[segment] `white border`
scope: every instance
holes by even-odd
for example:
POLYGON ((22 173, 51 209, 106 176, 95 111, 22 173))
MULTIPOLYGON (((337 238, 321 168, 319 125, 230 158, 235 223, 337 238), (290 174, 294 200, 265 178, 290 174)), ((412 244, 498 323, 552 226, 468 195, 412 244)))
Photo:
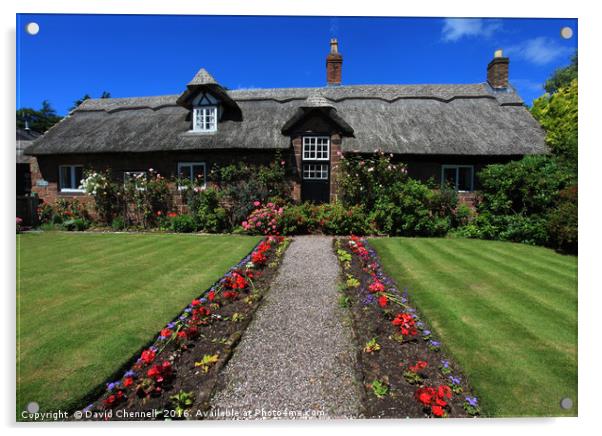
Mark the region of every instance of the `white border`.
POLYGON ((205 0, 201 2, 186 0, 119 0, 89 0, 77 2, 70 0, 21 0, 0 4, 3 27, 3 58, 5 66, 1 71, 4 101, 0 118, 4 135, 3 160, 9 171, 2 171, 3 198, 6 212, 2 214, 4 233, 3 265, 5 270, 4 333, 7 340, 2 367, 5 380, 0 406, 9 434, 16 428, 23 433, 61 435, 67 432, 81 432, 84 426, 88 434, 100 434, 109 429, 131 433, 141 426, 149 434, 202 431, 221 436, 231 430, 247 434, 278 435, 285 429, 289 434, 330 433, 336 428, 352 436, 374 431, 384 434, 427 434, 498 435, 524 431, 560 435, 579 432, 587 433, 599 425, 599 395, 595 391, 599 378, 601 318, 600 314, 602 281, 599 274, 600 232, 599 184, 596 179, 598 165, 602 158, 598 137, 599 109, 602 100, 599 73, 602 69, 597 41, 602 40, 602 26, 594 2, 504 0, 502 3, 464 0, 448 1, 411 2, 372 0, 368 3, 348 0, 305 0, 301 2, 274 0, 205 0), (576 419, 527 419, 420 421, 352 421, 292 423, 281 422, 225 423, 93 423, 89 425, 14 424, 15 360, 15 262, 14 209, 15 158, 13 149, 15 118, 15 12, 30 13, 211 14, 238 15, 430 16, 497 17, 579 17, 580 151, 580 183, 579 336, 579 399, 580 417, 576 419))

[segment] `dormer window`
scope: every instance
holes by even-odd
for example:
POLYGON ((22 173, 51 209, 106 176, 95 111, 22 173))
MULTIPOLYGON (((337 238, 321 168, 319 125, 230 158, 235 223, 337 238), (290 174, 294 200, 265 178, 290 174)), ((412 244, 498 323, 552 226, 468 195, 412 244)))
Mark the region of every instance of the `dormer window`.
POLYGON ((217 125, 219 117, 219 101, 206 91, 205 93, 200 93, 193 101, 193 105, 192 130, 195 132, 213 132, 217 131, 217 125))
POLYGON ((193 110, 193 131, 198 132, 215 132, 217 129, 217 116, 218 110, 217 106, 204 106, 200 107, 195 107, 193 110))

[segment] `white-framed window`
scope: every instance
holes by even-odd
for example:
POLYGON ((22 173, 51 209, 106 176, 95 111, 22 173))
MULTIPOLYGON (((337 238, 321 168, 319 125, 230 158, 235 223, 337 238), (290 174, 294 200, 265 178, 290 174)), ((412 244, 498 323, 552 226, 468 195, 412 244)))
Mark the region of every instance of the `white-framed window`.
POLYGON ((217 106, 202 106, 198 107, 193 107, 193 132, 213 132, 217 131, 217 126, 218 110, 217 106))
POLYGON ((308 136, 303 138, 303 160, 329 160, 330 137, 325 136, 308 136))
POLYGON ((450 186, 457 191, 462 192, 474 191, 474 167, 471 165, 442 165, 442 176, 441 178, 442 186, 450 186))
MULTIPOLYGON (((133 181, 136 184, 137 180, 146 176, 146 171, 124 171, 123 176, 124 182, 124 186, 133 181)), ((145 189, 144 188, 137 186, 136 187, 136 189, 141 190, 145 189)))
MULTIPOLYGON (((177 168, 178 171, 177 176, 179 180, 188 180, 194 183, 199 186, 206 186, 206 164, 203 162, 179 162, 177 168)), ((180 187, 180 188, 184 187, 183 183, 180 187)))
POLYGON ((303 179, 308 180, 328 180, 328 170, 329 164, 303 164, 303 179))
POLYGON ((83 179, 83 165, 60 165, 59 168, 59 187, 61 192, 69 192, 80 193, 85 191, 81 186, 81 182, 83 179))

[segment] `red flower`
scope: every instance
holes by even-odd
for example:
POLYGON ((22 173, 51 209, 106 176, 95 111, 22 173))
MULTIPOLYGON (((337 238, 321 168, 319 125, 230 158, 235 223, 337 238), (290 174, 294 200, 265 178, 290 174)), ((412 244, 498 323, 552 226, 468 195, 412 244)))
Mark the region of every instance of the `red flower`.
POLYGON ((133 379, 132 377, 128 377, 123 380, 123 385, 124 387, 128 387, 132 385, 133 383, 133 379))
POLYGON ((267 257, 263 252, 259 251, 254 251, 251 256, 251 260, 254 264, 259 265, 261 265, 265 263, 267 259, 267 257))
POLYGON ((399 313, 396 317, 392 322, 393 325, 400 327, 402 335, 407 336, 413 336, 417 334, 417 331, 415 327, 415 321, 412 315, 407 313, 399 313))
POLYGON ((173 218, 177 216, 177 213, 173 212, 169 212, 168 215, 169 218, 173 218))
POLYGON ((124 398, 124 396, 123 391, 119 390, 114 394, 112 394, 104 400, 104 403, 106 407, 111 408, 115 406, 121 402, 124 398))
POLYGON ((211 302, 214 300, 215 296, 215 291, 211 290, 208 294, 207 299, 211 302))
POLYGON ((177 337, 180 339, 186 339, 187 337, 187 336, 186 332, 182 330, 177 333, 177 337))
POLYGON ((427 367, 428 365, 429 364, 425 361, 417 361, 417 362, 415 365, 411 366, 408 367, 410 371, 415 372, 417 372, 427 367))
POLYGON ((165 328, 161 330, 160 335, 161 336, 165 338, 170 337, 171 337, 172 333, 172 332, 169 328, 165 328))
POLYGON ((194 338, 197 336, 198 336, 199 331, 198 330, 196 327, 190 327, 184 332, 186 332, 186 336, 190 338, 194 338))
POLYGON ((378 303, 380 307, 384 308, 386 307, 388 303, 388 299, 386 295, 381 295, 378 299, 378 303))
POLYGON ((426 406, 430 405, 435 394, 434 389, 429 387, 422 387, 417 390, 415 394, 415 398, 421 403, 426 406))
POLYGON ((384 284, 377 279, 371 284, 370 284, 368 288, 371 293, 375 293, 382 292, 386 289, 385 288, 384 284))
POLYGON ((435 405, 431 407, 431 410, 434 416, 441 417, 442 417, 445 415, 445 411, 444 410, 441 406, 435 405))
POLYGON ((231 299, 233 299, 237 297, 238 293, 234 291, 224 291, 223 294, 224 298, 231 299))
POLYGON ((442 385, 438 387, 438 396, 441 398, 451 398, 452 394, 451 388, 449 386, 445 385, 442 385))
POLYGON ((156 352, 150 349, 143 351, 141 357, 142 361, 148 364, 149 363, 151 363, 154 359, 156 355, 156 352))
POLYGON ((211 313, 209 309, 203 306, 200 306, 194 310, 194 314, 198 315, 199 316, 209 316, 211 313))
POLYGON ((162 214, 162 213, 160 210, 156 212, 157 217, 158 216, 161 216, 162 214))
POLYGON ((202 304, 199 299, 195 299, 193 300, 192 300, 191 304, 193 307, 198 306, 202 304))

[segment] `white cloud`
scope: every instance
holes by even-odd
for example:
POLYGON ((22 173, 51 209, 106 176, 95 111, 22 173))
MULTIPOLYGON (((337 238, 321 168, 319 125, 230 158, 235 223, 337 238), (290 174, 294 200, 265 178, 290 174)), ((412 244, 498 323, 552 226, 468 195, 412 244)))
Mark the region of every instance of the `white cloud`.
POLYGON ((510 56, 514 56, 537 65, 545 65, 567 56, 573 52, 572 48, 561 45, 554 39, 546 37, 537 37, 506 48, 505 53, 510 56))
POLYGON ((476 37, 476 36, 488 38, 503 26, 500 20, 487 20, 476 18, 448 18, 444 20, 444 24, 442 30, 442 39, 446 42, 454 42, 459 40, 464 37, 476 37))

